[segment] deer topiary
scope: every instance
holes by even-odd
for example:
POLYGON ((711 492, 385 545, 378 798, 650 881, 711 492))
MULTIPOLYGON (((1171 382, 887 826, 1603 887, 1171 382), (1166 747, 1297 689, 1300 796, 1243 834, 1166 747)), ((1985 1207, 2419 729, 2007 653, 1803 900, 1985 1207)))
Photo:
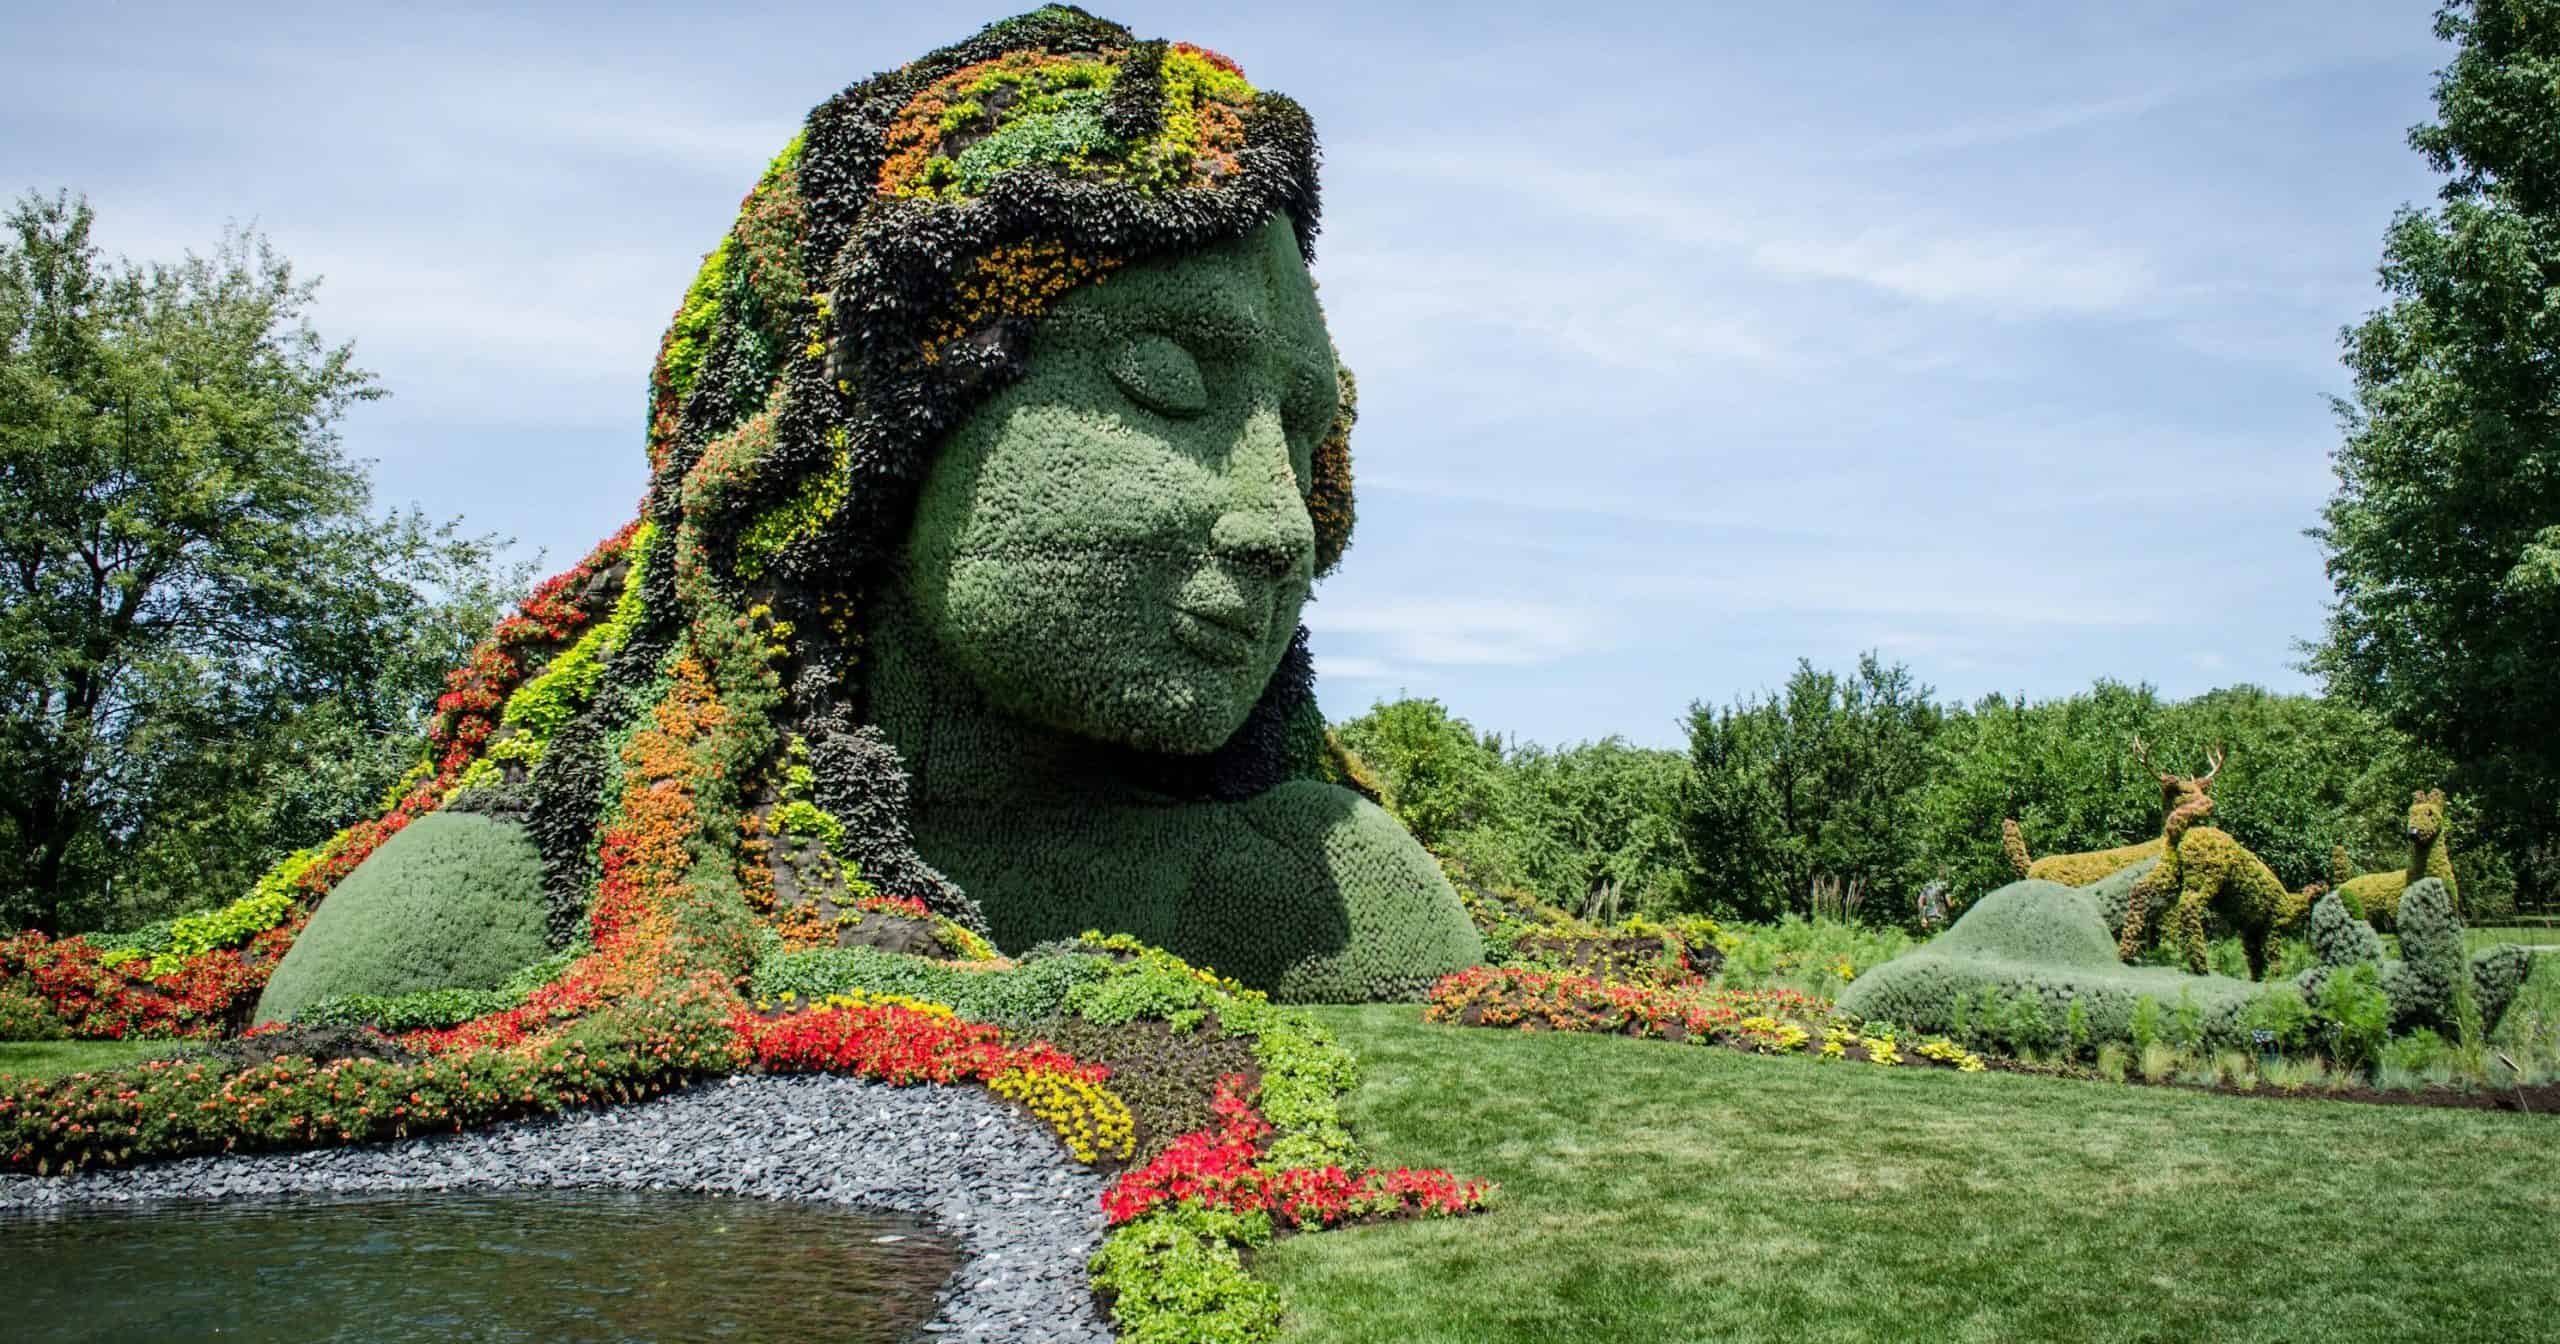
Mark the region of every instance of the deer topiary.
MULTIPOLYGON (((2209 791, 2226 758, 2218 744, 2208 754, 2209 772, 2193 779, 2158 771, 2164 794, 2178 799, 2164 823, 2162 862, 2132 888, 2119 951, 2127 962, 2164 933, 2173 939, 2190 973, 2208 973, 2204 927, 2207 912, 2219 915, 2240 937, 2252 979, 2265 978, 2268 944, 2271 934, 2302 919, 2310 904, 2310 894, 2288 892, 2269 867, 2228 833, 2206 824, 2214 807, 2209 791), (2174 894, 2175 902, 2154 926, 2147 913, 2174 894)), ((2136 755, 2149 766, 2148 749, 2136 738, 2136 755)))
MULTIPOLYGON (((2379 929, 2390 930, 2397 926, 2402 895, 2409 886, 2429 876, 2441 880, 2459 915, 2459 893, 2445 833, 2445 798, 2442 789, 2415 791, 2407 817, 2406 834, 2411 848, 2405 870, 2373 873, 2345 879, 2339 883, 2340 894, 2352 910, 2358 910, 2379 929)), ((2343 869, 2343 848, 2335 858, 2343 869)))
MULTIPOLYGON (((2018 876, 2076 887, 2085 887, 2142 861, 2162 857, 2165 841, 2158 837, 2133 844, 2097 851, 2050 855, 2031 861, 2021 829, 2015 819, 2003 819, 2003 847, 2018 876)), ((2162 810, 2164 817, 2181 801, 2177 777, 2162 774, 2162 810)), ((2145 750, 2138 736, 2132 741, 2138 757, 2145 750)))

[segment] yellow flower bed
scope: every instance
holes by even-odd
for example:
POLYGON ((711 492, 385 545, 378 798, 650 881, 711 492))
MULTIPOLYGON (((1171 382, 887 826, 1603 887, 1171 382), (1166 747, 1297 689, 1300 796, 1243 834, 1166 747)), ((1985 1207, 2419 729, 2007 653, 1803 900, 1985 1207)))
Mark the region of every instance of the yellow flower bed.
POLYGON ((1985 1069, 1983 1061, 1976 1055, 1958 1046, 1946 1038, 1933 1038, 1917 1047, 1916 1052, 1922 1057, 1953 1065, 1961 1072, 1979 1072, 1985 1069))
POLYGON ((1050 1069, 1011 1069, 995 1077, 988 1085, 993 1094, 1022 1103, 1059 1136, 1078 1160, 1089 1164, 1103 1159, 1126 1160, 1134 1153, 1134 1121, 1126 1104, 1102 1086, 1050 1069))

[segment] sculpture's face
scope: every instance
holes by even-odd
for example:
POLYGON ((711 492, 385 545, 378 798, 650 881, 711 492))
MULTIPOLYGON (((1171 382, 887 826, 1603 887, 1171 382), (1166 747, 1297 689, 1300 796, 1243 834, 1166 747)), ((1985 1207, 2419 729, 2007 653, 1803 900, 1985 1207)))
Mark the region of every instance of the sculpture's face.
POLYGON ((1039 322, 1024 379, 998 393, 944 443, 922 487, 899 581, 950 665, 1002 712, 1082 736, 1157 751, 1197 755, 1220 746, 1243 722, 1289 646, 1311 583, 1315 538, 1306 503, 1313 451, 1335 417, 1338 391, 1330 341, 1290 224, 1276 220, 1251 237, 1197 255, 1129 267, 1071 294, 1039 322))
POLYGON ((2422 791, 2413 795, 2413 803, 2407 818, 2407 835, 2413 841, 2424 843, 2434 841, 2441 831, 2443 823, 2444 801, 2441 791, 2422 791))

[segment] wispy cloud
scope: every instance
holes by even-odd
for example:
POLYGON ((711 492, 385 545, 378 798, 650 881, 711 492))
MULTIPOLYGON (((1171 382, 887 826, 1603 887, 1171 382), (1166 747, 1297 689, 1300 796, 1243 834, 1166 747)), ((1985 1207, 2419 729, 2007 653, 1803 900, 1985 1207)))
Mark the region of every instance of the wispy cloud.
POLYGON ((1384 660, 1363 657, 1334 655, 1319 653, 1315 655, 1315 666, 1319 677, 1326 680, 1384 680, 1396 675, 1396 669, 1384 660))
POLYGON ((1961 304, 2016 315, 2111 312, 2131 308, 2156 291, 2158 284, 2147 263, 2130 251, 2098 240, 2050 234, 1975 232, 1921 233, 1905 228, 1867 230, 1843 237, 1778 239, 1759 244, 1752 255, 1759 264, 1780 273, 1849 281, 1920 302, 1961 304))
POLYGON ((1592 639, 1591 621, 1579 610, 1542 602, 1486 598, 1464 598, 1447 601, 1402 600, 1318 602, 1309 606, 1304 619, 1312 631, 1329 636, 1362 636, 1392 660, 1442 666, 1528 665, 1547 662, 1588 647, 1592 639))

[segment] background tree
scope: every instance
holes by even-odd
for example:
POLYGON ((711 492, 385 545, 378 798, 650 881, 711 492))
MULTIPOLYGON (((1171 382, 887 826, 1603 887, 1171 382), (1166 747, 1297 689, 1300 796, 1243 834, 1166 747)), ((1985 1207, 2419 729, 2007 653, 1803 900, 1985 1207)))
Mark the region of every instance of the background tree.
POLYGON ((234 897, 274 850, 321 837, 376 796, 416 750, 411 735, 441 673, 487 625, 505 578, 490 570, 491 545, 411 514, 375 517, 365 470, 342 454, 334 426, 351 403, 381 394, 344 345, 326 344, 305 319, 313 290, 254 232, 230 231, 213 254, 148 266, 100 260, 85 200, 22 198, 0 237, 0 673, 0 919, 54 931, 234 897))
POLYGON ((1502 749, 1499 737, 1478 734, 1470 723, 1454 716, 1436 699, 1406 697, 1373 705, 1369 712, 1334 726, 1338 740, 1367 763, 1384 783, 1391 809, 1424 846, 1441 851, 1458 832, 1501 825, 1505 800, 1501 768, 1502 749))
POLYGON ((2334 457, 2339 486, 2314 534, 2323 544, 2336 601, 2311 661, 2333 689, 2452 762, 2455 787, 2478 796, 2495 839, 2520 852, 2560 841, 2560 681, 2550 670, 2560 639, 2560 310, 2548 298, 2560 285, 2560 58, 2560 5, 2548 0, 2480 0, 2443 7, 2435 31, 2457 48, 2434 88, 2438 120, 2413 129, 2409 141, 2446 178, 2439 209, 2403 208, 2388 227, 2379 277, 2390 302, 2342 335, 2354 395, 2339 406, 2345 436, 2334 457))
POLYGON ((1640 911, 1663 913, 1689 909, 1692 865, 1680 820, 1690 777, 1688 761, 1678 752, 1639 748, 1613 737, 1558 750, 1529 745, 1507 751, 1502 764, 1508 798, 1501 835, 1478 833, 1460 838, 1463 850, 1476 854, 1500 853, 1513 879, 1551 903, 1597 918, 1612 919, 1640 911))
POLYGON ((1902 664, 1887 665, 1870 652, 1848 676, 1817 670, 1803 660, 1782 691, 1719 709, 1694 703, 1689 716, 1690 761, 1695 780, 1684 827, 1696 863, 1699 898, 1711 909, 1758 919, 1808 908, 1813 880, 1856 881, 1883 918, 1897 919, 1934 872, 1920 807, 1945 713, 1902 664))

